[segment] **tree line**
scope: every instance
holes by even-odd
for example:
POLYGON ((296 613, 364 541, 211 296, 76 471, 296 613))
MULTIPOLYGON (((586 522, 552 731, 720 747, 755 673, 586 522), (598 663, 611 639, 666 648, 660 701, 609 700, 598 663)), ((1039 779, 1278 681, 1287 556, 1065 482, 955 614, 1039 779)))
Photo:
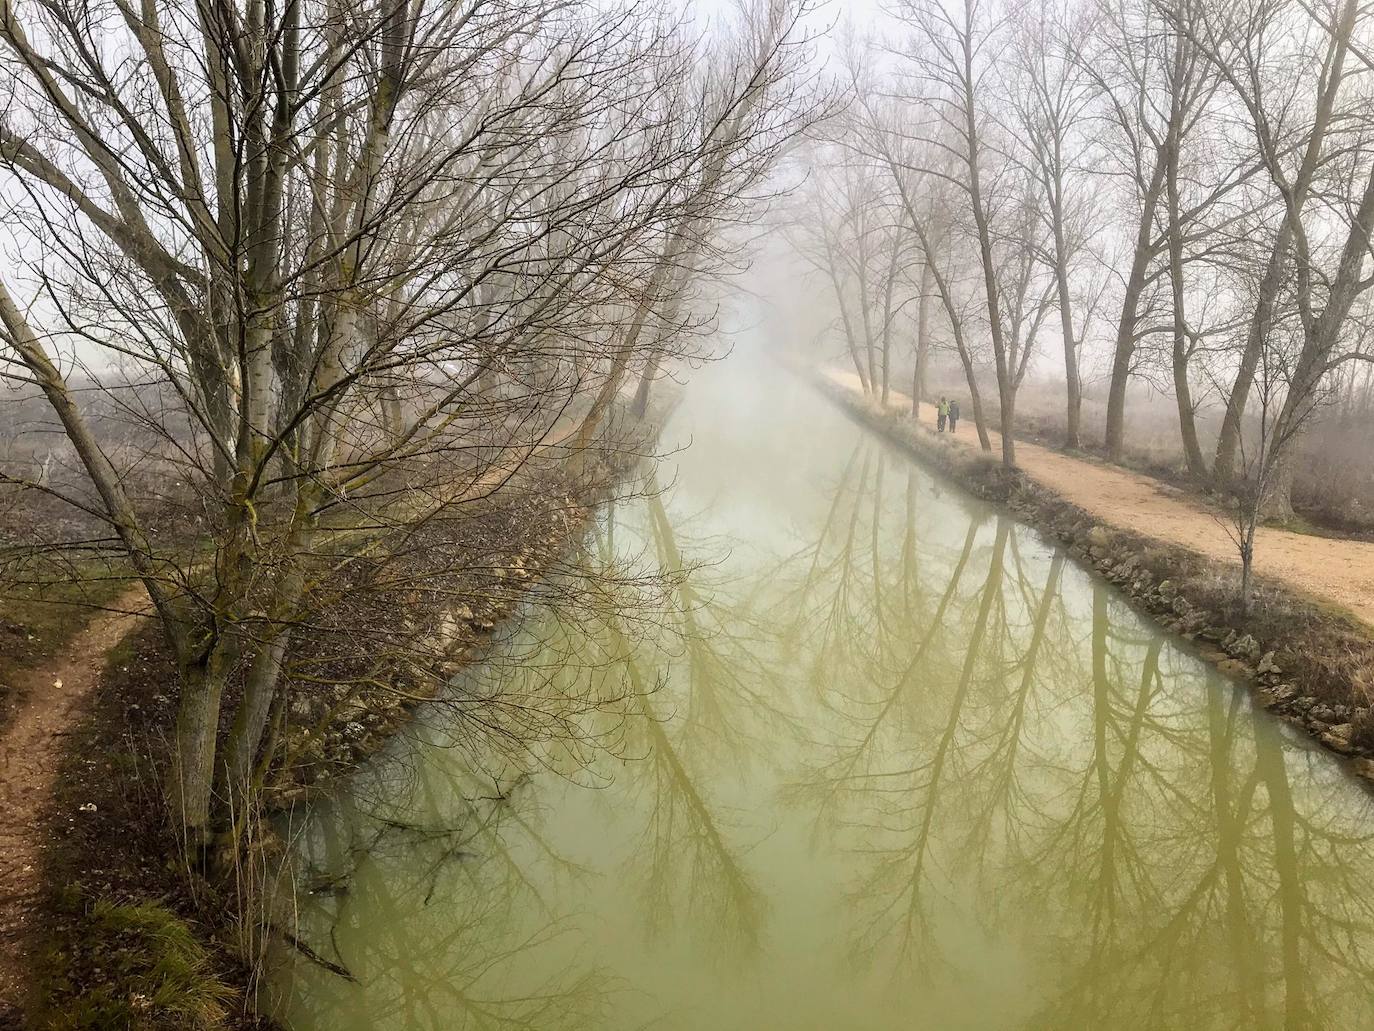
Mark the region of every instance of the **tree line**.
POLYGON ((850 101, 809 153, 804 200, 791 222, 792 242, 832 290, 837 334, 865 389, 886 400, 896 364, 913 369, 912 396, 921 397, 933 348, 958 357, 983 449, 995 420, 1005 465, 1015 465, 1018 395, 1031 368, 1057 366, 1063 381, 1063 443, 1082 447, 1085 354, 1105 365, 1104 450, 1116 462, 1126 455, 1129 387, 1146 384, 1173 398, 1182 457, 1190 478, 1241 499, 1242 510, 1290 517, 1295 444, 1329 402, 1355 399, 1370 357, 1370 230, 1374 220, 1374 110, 1371 106, 1371 6, 1351 0, 1053 0, 1042 5, 1003 0, 898 0, 877 30, 844 33, 835 60, 850 101), (1213 447, 1205 447, 1198 414, 1208 407, 1222 416, 1213 447))
POLYGON ((180 699, 168 793, 190 845, 203 849, 251 799, 271 755, 273 722, 289 716, 291 647, 304 631, 340 626, 339 612, 461 505, 499 491, 541 445, 575 458, 594 453, 623 396, 642 416, 653 384, 677 359, 704 354, 711 321, 702 286, 737 263, 731 236, 758 214, 780 148, 812 118, 816 96, 797 75, 807 60, 806 0, 746 0, 709 22, 659 0, 604 4, 561 0, 3 0, 0 4, 0 191, 12 264, 0 277, 0 376, 21 394, 43 396, 81 476, 56 482, 43 470, 8 465, 4 484, 53 496, 105 527, 81 547, 119 559, 145 587, 179 671, 180 699), (171 547, 166 512, 194 510, 195 537, 171 547))

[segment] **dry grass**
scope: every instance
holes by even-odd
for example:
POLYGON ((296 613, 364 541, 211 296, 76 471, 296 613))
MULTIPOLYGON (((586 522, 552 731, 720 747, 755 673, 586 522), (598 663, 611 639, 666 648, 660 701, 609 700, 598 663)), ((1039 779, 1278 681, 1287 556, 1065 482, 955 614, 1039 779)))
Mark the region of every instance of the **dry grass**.
POLYGON ((229 1004, 238 994, 215 975, 210 956, 192 928, 174 913, 157 902, 123 903, 102 897, 89 902, 73 891, 64 904, 83 915, 87 934, 65 947, 51 947, 40 962, 44 994, 51 1004, 40 1013, 36 1025, 49 1031, 105 1031, 116 1028, 137 1031, 219 1031, 228 1027, 229 1004), (103 974, 98 981, 92 978, 92 970, 103 974))

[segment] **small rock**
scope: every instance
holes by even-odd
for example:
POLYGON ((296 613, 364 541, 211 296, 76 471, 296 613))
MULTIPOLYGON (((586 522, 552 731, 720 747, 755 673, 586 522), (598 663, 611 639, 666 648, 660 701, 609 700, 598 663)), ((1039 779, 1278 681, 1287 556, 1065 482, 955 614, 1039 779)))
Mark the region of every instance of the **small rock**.
POLYGON ((1257 669, 1259 673, 1264 674, 1268 673, 1277 674, 1281 672, 1280 668, 1274 661, 1275 652, 1271 650, 1264 653, 1259 662, 1257 669))
POLYGON ((1226 658, 1216 663, 1216 668, 1224 674, 1238 677, 1247 675, 1249 671, 1249 667, 1241 660, 1233 658, 1226 658))
POLYGON ((1334 710, 1330 705, 1324 704, 1315 704, 1308 712, 1308 716, 1311 721, 1328 725, 1336 723, 1339 718, 1334 710))
POLYGON ((1317 703, 1317 699, 1311 696, 1299 696, 1292 701, 1292 708, 1296 710, 1304 713, 1313 708, 1317 703))
POLYGON ((1336 752, 1346 753, 1351 750, 1350 736, 1353 728, 1350 724, 1346 723, 1330 727, 1326 732, 1322 734, 1321 741, 1336 752))
POLYGON ((1187 616, 1193 610, 1191 605, 1183 596, 1177 596, 1173 599, 1172 606, 1174 612, 1181 616, 1187 616))
POLYGON ((1268 693, 1272 695, 1278 702, 1285 702, 1294 698, 1297 694, 1297 689, 1291 684, 1284 683, 1276 685, 1268 690, 1268 693))
POLYGON ((1170 579, 1164 579, 1158 586, 1158 592, 1162 597, 1171 598, 1175 594, 1177 589, 1170 579))
POLYGON ((1374 780, 1374 759, 1363 758, 1354 761, 1351 765, 1352 770, 1356 775, 1369 780, 1374 780))
POLYGON ((1253 637, 1247 633, 1231 641, 1228 650, 1234 655, 1245 658, 1254 659, 1260 655, 1260 647, 1253 637))

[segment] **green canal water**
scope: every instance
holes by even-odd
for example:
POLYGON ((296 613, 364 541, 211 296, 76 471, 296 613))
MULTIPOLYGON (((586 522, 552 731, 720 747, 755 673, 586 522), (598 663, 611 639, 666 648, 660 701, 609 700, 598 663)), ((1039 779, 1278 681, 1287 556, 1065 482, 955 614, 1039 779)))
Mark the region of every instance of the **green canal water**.
POLYGON ((607 508, 582 561, 617 581, 602 591, 535 608, 486 665, 456 687, 460 711, 438 707, 330 800, 293 819, 294 897, 303 941, 355 981, 292 954, 281 958, 267 991, 292 1031, 523 1029, 1177 1029, 1374 1027, 1374 814, 1367 796, 1328 758, 1252 707, 1246 695, 1136 614, 1113 589, 1028 529, 955 490, 854 424, 799 381, 741 354, 703 372, 669 425, 665 441, 681 446, 646 488, 607 508))

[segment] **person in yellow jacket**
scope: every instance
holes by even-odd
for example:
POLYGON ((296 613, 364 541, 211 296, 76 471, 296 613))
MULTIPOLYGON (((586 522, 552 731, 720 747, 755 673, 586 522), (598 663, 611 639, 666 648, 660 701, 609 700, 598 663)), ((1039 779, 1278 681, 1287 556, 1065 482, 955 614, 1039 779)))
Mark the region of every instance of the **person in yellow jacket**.
POLYGON ((949 405, 946 398, 942 396, 938 404, 937 411, 937 432, 944 432, 947 419, 949 415, 949 405))

